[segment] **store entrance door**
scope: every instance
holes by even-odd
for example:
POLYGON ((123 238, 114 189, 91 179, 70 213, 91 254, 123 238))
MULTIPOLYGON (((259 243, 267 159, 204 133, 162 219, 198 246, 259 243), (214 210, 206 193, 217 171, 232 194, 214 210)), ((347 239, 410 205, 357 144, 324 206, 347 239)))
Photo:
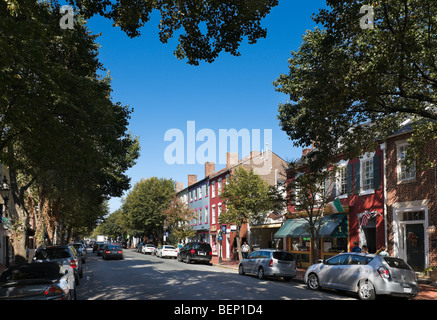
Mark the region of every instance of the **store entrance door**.
POLYGON ((416 269, 423 270, 425 266, 424 233, 424 225, 420 223, 420 224, 405 224, 406 237, 405 242, 406 240, 406 246, 407 262, 412 268, 416 269))

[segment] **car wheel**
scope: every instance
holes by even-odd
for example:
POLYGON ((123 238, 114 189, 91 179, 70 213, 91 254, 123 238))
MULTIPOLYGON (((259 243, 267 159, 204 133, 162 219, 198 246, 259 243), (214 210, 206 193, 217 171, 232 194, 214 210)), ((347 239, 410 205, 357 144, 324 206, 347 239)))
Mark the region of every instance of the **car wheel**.
POLYGON ((258 272, 257 277, 261 280, 263 280, 265 278, 264 274, 264 270, 261 266, 258 270, 258 272))
POLYGON ((308 278, 307 284, 310 289, 313 290, 319 290, 320 288, 319 280, 316 274, 313 273, 309 275, 308 278))
POLYGON ((241 265, 240 263, 239 268, 238 270, 240 275, 244 275, 245 273, 244 268, 242 264, 241 265))
POLYGON ((368 281, 361 281, 359 285, 358 292, 359 298, 362 300, 374 300, 376 297, 374 287, 372 283, 368 281))
POLYGON ((190 258, 187 256, 185 262, 188 264, 192 263, 191 262, 190 258))
POLYGON ((178 255, 177 258, 178 261, 181 262, 182 262, 182 260, 180 255, 178 255))

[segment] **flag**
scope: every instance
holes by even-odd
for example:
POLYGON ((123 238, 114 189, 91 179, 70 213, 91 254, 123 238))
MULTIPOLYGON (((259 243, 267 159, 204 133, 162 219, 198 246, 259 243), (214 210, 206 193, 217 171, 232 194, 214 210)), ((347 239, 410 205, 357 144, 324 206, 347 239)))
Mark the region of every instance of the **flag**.
POLYGON ((333 201, 328 203, 328 204, 333 212, 334 213, 344 212, 344 210, 339 199, 337 198, 333 201))
POLYGON ((361 219, 361 221, 360 225, 362 226, 366 226, 368 222, 368 221, 372 215, 372 213, 368 211, 366 211, 363 215, 361 219))

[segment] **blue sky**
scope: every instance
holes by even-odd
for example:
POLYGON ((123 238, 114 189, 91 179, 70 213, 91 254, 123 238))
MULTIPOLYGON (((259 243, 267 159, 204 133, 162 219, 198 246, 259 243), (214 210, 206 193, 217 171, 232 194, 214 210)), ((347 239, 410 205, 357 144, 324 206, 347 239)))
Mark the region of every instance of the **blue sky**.
MULTIPOLYGON (((155 15, 141 30, 142 36, 130 40, 118 27, 113 27, 111 21, 95 16, 88 21, 88 27, 94 34, 103 33, 96 41, 101 45, 99 58, 112 77, 113 99, 134 109, 128 130, 140 138, 141 154, 135 166, 128 171, 132 186, 143 178, 155 176, 169 178, 187 185, 187 174, 197 174, 199 180, 204 177, 204 167, 203 163, 187 164, 187 121, 194 121, 196 134, 200 129, 210 129, 216 134, 218 147, 219 129, 236 129, 261 130, 261 143, 264 130, 271 130, 273 151, 285 160, 297 159, 301 154, 301 149, 293 147, 292 142, 280 128, 277 118, 278 104, 287 100, 286 96, 275 91, 272 83, 282 73, 288 73, 288 61, 291 51, 299 48, 303 35, 307 29, 313 29, 315 25, 310 16, 326 5, 324 0, 297 1, 293 0, 279 0, 279 6, 275 7, 262 24, 268 30, 266 39, 260 39, 255 45, 248 45, 245 38, 240 48, 241 56, 236 57, 223 52, 213 64, 202 63, 198 66, 188 65, 185 60, 177 60, 173 53, 177 44, 177 38, 172 39, 165 45, 159 41, 158 32, 159 16, 155 15), (172 129, 178 129, 184 133, 185 143, 185 163, 169 165, 164 158, 164 152, 173 142, 164 141, 165 132, 172 129)), ((111 213, 121 206, 121 198, 113 198, 110 202, 111 213)), ((217 150, 216 171, 225 166, 219 163, 219 151, 217 150)), ((203 142, 198 142, 194 147, 198 148, 203 142)))

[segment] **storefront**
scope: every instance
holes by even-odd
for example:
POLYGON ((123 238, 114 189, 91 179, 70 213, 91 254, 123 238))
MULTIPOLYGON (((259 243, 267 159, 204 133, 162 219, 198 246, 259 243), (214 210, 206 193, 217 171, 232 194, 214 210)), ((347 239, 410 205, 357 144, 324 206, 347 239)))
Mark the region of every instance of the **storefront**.
MULTIPOLYGON (((314 241, 311 237, 309 221, 305 218, 287 219, 281 228, 275 233, 274 238, 284 240, 284 249, 292 253, 295 257, 298 267, 306 268, 311 265, 313 251, 314 241)), ((346 213, 326 215, 320 219, 321 223, 319 235, 319 254, 318 258, 325 259, 337 254, 348 250, 348 217, 346 213)))

